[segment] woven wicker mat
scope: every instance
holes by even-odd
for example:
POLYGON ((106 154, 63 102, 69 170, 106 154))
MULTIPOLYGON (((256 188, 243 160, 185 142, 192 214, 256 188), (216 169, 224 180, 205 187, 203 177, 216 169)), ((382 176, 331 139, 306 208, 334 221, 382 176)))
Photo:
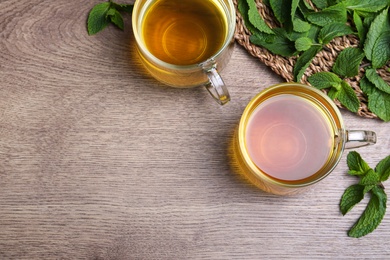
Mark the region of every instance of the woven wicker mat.
MULTIPOLYGON (((267 66, 287 81, 293 81, 293 68, 296 61, 296 57, 287 58, 277 55, 272 54, 266 49, 252 44, 249 39, 251 35, 245 26, 243 19, 237 8, 237 0, 233 0, 236 7, 237 16, 236 21, 236 25, 235 40, 241 45, 253 56, 257 58, 267 66)), ((307 80, 308 77, 314 73, 322 71, 330 71, 339 52, 348 47, 355 47, 359 45, 359 42, 357 38, 353 36, 344 36, 335 39, 320 52, 319 52, 305 72, 301 80, 302 83, 310 85, 307 80)), ((346 80, 353 88, 360 102, 360 107, 357 113, 360 116, 368 118, 378 118, 375 114, 368 109, 367 104, 367 97, 364 95, 359 86, 359 81, 363 74, 363 70, 362 69, 358 76, 346 79, 346 80)), ((261 0, 256 0, 257 7, 260 14, 271 27, 276 27, 273 17, 268 8, 263 4, 261 0)), ((390 73, 384 68, 377 71, 390 85, 390 73)), ((335 104, 340 108, 344 107, 335 99, 335 104)))

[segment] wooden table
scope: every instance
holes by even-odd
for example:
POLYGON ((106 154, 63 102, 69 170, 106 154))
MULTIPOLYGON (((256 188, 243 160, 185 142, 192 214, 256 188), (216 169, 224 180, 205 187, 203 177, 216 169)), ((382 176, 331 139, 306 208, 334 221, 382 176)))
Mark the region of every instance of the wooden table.
MULTIPOLYGON (((309 258, 390 258, 390 214, 386 215, 380 226, 371 234, 360 239, 349 238, 346 233, 364 209, 364 203, 345 216, 341 215, 338 205, 343 191, 358 180, 347 175, 346 152, 334 172, 322 182, 303 194, 290 197, 280 197, 263 192, 242 179, 233 169, 229 151, 234 130, 246 105, 255 94, 271 84, 282 82, 273 72, 236 44, 232 60, 222 74, 230 90, 233 101, 222 107, 215 103, 204 88, 177 89, 164 86, 146 74, 135 53, 130 17, 126 16, 124 33, 112 26, 95 36, 87 36, 86 20, 89 10, 100 1, 58 0, 1 0, 0 8, 0 259, 230 259, 309 258)), ((379 137, 376 145, 357 150, 372 167, 390 153, 389 124, 373 119, 364 119, 342 110, 348 129, 374 129, 379 137)))

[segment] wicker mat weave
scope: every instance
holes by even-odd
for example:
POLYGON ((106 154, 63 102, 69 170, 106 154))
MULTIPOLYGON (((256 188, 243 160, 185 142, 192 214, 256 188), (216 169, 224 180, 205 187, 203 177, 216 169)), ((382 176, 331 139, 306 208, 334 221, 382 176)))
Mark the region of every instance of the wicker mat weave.
MULTIPOLYGON (((249 39, 251 34, 245 26, 243 19, 237 8, 237 0, 233 0, 236 7, 237 16, 236 21, 236 28, 235 37, 236 41, 246 49, 248 53, 257 58, 263 63, 287 81, 293 81, 293 68, 296 61, 296 57, 287 58, 273 54, 266 49, 262 47, 252 44, 249 39)), ((339 52, 348 47, 355 47, 359 45, 359 42, 357 38, 353 36, 343 36, 335 39, 316 55, 311 64, 305 72, 301 80, 302 83, 310 85, 307 79, 312 74, 323 71, 330 71, 339 52)), ((368 109, 367 104, 367 97, 361 90, 359 86, 359 81, 364 73, 362 69, 358 76, 346 79, 346 80, 354 90, 360 102, 360 107, 357 113, 360 116, 368 118, 378 118, 375 114, 368 109)), ((261 0, 256 0, 257 9, 266 22, 272 27, 277 27, 269 8, 263 4, 261 0)), ((390 85, 390 73, 384 68, 377 71, 390 85)), ((340 108, 344 107, 335 99, 335 104, 340 108)))

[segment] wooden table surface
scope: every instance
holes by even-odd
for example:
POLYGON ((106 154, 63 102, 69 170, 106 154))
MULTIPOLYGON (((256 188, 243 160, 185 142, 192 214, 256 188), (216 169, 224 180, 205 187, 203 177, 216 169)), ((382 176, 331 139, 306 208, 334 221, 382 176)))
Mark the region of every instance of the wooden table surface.
MULTIPOLYGON (((348 238, 347 232, 365 208, 364 202, 345 216, 340 213, 338 205, 343 191, 357 180, 347 174, 346 151, 334 172, 326 179, 303 194, 287 197, 268 194, 254 187, 236 173, 230 152, 232 136, 245 106, 254 95, 266 87, 284 81, 236 44, 230 65, 221 73, 230 90, 232 101, 222 108, 212 100, 205 88, 179 89, 164 86, 146 74, 135 53, 130 16, 125 17, 125 28, 123 32, 111 26, 96 36, 88 36, 86 29, 87 13, 99 1, 61 0, 1 0, 0 8, 0 259, 245 259, 390 258, 390 214, 386 215, 381 224, 374 232, 360 239, 348 238)), ((364 119, 342 110, 347 128, 375 130, 378 136, 377 145, 356 149, 373 168, 382 159, 390 154, 389 124, 373 119, 364 119)))

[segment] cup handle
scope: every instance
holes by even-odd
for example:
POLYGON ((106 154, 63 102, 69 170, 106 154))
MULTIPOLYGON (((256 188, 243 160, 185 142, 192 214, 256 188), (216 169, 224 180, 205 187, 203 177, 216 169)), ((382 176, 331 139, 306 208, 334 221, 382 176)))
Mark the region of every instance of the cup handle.
POLYGON ((209 81, 205 86, 208 91, 217 102, 218 104, 223 105, 229 102, 230 100, 230 95, 225 84, 224 83, 221 77, 216 68, 216 64, 204 70, 206 74, 209 79, 209 81))
POLYGON ((376 143, 376 133, 372 131, 356 130, 347 130, 346 133, 346 142, 345 147, 346 149, 362 147, 363 146, 371 145, 376 143))

